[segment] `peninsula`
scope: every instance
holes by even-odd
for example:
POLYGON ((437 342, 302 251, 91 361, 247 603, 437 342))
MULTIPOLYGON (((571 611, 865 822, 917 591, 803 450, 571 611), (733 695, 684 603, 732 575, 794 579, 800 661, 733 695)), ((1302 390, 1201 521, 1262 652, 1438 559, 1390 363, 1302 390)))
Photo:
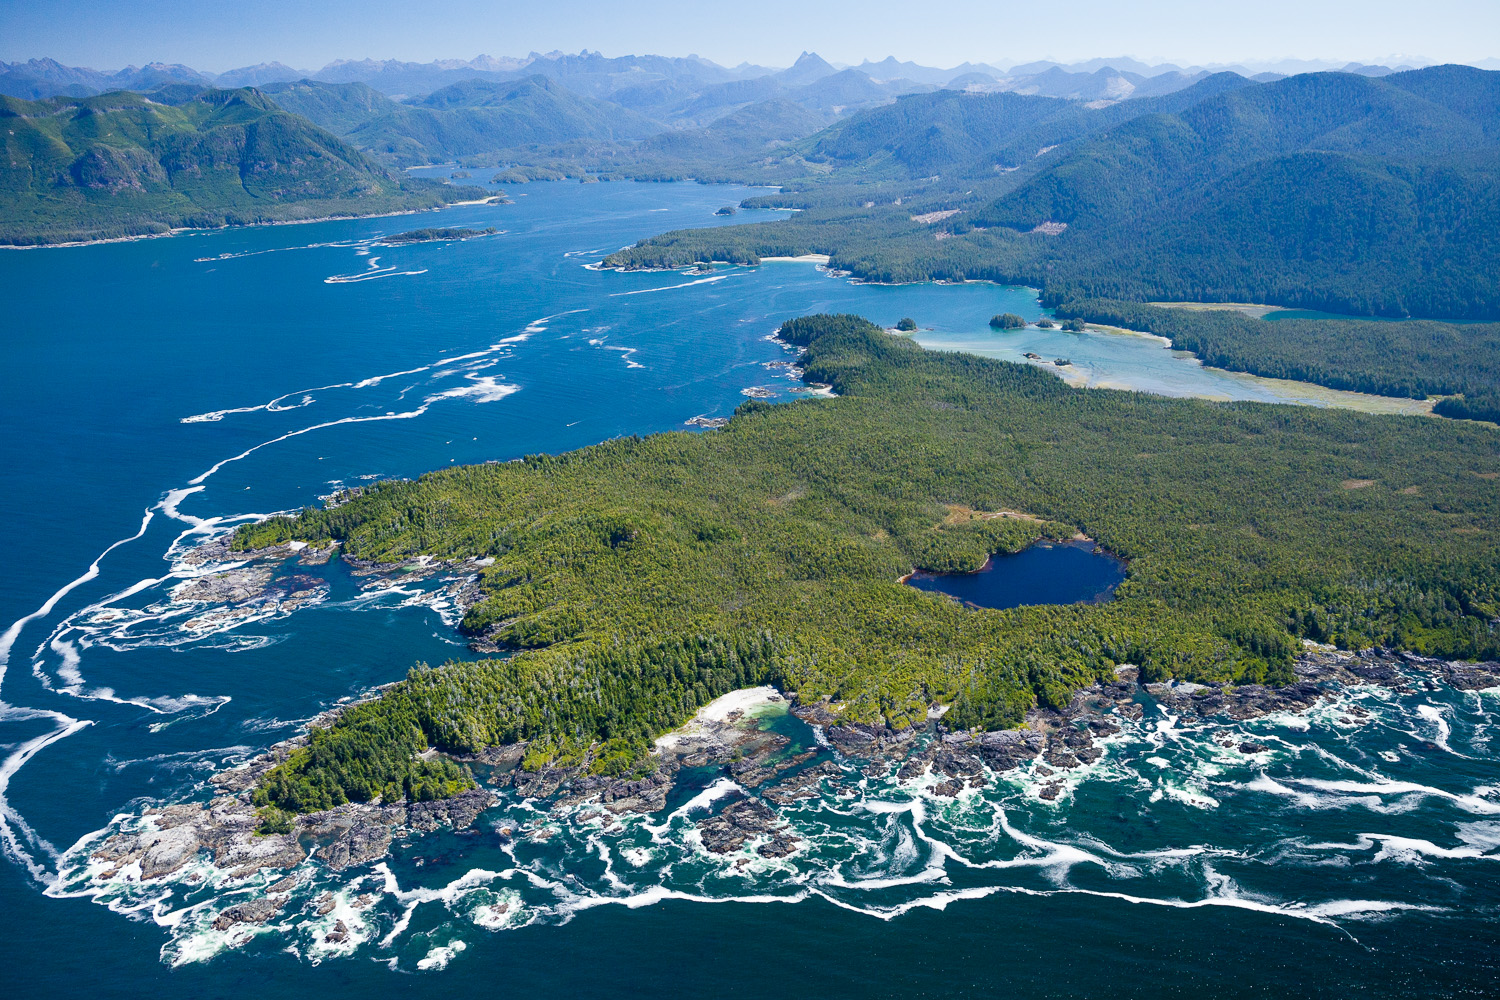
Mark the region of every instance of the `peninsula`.
POLYGON ((647 778, 653 771, 652 741, 728 690, 770 683, 833 726, 868 723, 904 731, 941 707, 948 730, 994 731, 1019 724, 1033 707, 1064 709, 1075 693, 1134 665, 1142 680, 1288 685, 1303 639, 1354 649, 1382 647, 1453 659, 1496 659, 1500 644, 1490 625, 1500 607, 1493 569, 1500 554, 1500 441, 1488 426, 1247 403, 1223 404, 1070 387, 1034 367, 927 350, 854 316, 818 316, 787 322, 780 338, 803 349, 804 379, 832 384, 838 397, 780 405, 747 401, 724 429, 622 438, 562 455, 442 470, 413 481, 381 482, 329 506, 240 528, 231 544, 246 553, 301 540, 368 564, 475 560, 482 569, 462 625, 480 646, 514 656, 418 667, 375 699, 350 708, 265 774, 255 795, 270 823, 352 801, 444 798, 471 782, 457 758, 524 741, 523 771, 577 765, 602 776, 647 778), (1108 603, 977 610, 897 583, 909 571, 975 571, 990 554, 1081 531, 1130 564, 1128 577, 1108 603), (995 511, 1025 511, 1031 518, 985 517, 995 511))

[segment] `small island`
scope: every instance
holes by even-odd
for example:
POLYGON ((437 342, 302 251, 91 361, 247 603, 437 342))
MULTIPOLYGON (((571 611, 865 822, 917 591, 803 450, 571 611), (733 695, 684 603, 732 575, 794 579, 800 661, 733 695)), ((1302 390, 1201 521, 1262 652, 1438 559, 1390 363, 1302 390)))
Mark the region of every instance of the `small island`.
POLYGON ((459 241, 496 234, 497 230, 493 226, 481 230, 465 228, 426 228, 380 238, 379 243, 390 245, 425 242, 450 241, 459 241))
POLYGON ((1008 330, 1023 329, 1026 325, 1026 320, 1018 314, 1008 312, 993 316, 989 322, 989 326, 995 329, 1008 330))

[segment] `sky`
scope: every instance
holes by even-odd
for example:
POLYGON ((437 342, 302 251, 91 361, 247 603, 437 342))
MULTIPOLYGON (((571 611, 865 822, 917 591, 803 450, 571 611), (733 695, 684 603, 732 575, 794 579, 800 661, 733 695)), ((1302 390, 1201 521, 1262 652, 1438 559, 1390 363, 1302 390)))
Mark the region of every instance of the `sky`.
POLYGON ((589 49, 613 56, 630 54, 699 55, 730 67, 744 61, 772 66, 789 66, 803 50, 816 51, 831 62, 853 64, 890 55, 928 65, 949 66, 969 61, 1009 65, 1043 59, 1066 61, 1125 55, 1148 61, 1196 65, 1263 62, 1289 58, 1368 62, 1477 62, 1500 55, 1500 0, 1109 0, 946 0, 934 1, 757 0, 746 5, 674 0, 526 0, 450 0, 440 5, 369 0, 0 0, 0 61, 49 56, 66 64, 111 69, 153 61, 183 63, 211 73, 276 60, 299 69, 316 69, 337 58, 393 58, 412 61, 589 49))

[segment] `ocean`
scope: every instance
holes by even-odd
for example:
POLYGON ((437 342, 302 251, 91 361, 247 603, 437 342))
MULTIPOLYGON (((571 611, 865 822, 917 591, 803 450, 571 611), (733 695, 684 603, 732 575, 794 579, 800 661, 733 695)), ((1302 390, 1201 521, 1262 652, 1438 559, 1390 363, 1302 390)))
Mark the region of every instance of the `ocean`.
MULTIPOLYGON (((754 192, 692 184, 553 184, 510 188, 515 204, 461 206, 428 215, 238 229, 102 245, 0 253, 8 307, 0 379, 4 481, 0 546, 0 836, 0 952, 14 996, 361 996, 397 989, 421 996, 469 991, 576 996, 762 995, 797 990, 824 996, 1492 996, 1500 899, 1500 769, 1494 762, 1497 696, 1418 684, 1406 692, 1360 686, 1307 713, 1204 724, 1152 711, 1111 738, 1101 759, 1069 773, 1057 799, 1041 798, 1045 776, 1028 767, 953 800, 932 795, 930 783, 850 774, 845 794, 802 800, 780 810, 804 846, 786 859, 705 853, 694 825, 734 791, 722 776, 682 789, 663 814, 617 823, 507 797, 469 832, 409 836, 382 863, 332 874, 310 863, 284 911, 256 929, 215 930, 215 913, 266 891, 268 879, 228 880, 203 861, 156 885, 105 878, 88 857, 103 836, 139 824, 147 807, 208 797, 206 777, 296 733, 315 714, 425 663, 469 655, 444 588, 435 584, 370 584, 338 565, 306 570, 305 598, 234 615, 172 596, 194 573, 192 547, 252 517, 308 505, 343 488, 457 464, 564 451, 616 436, 688 429, 690 419, 728 416, 750 394, 801 406, 769 336, 787 317, 853 311, 888 326, 909 315, 927 347, 1071 359, 1075 381, 1177 394, 1400 409, 1396 403, 1210 370, 1144 336, 989 331, 992 314, 1043 315, 1034 291, 986 284, 865 286, 800 260, 696 272, 612 273, 588 267, 612 250, 668 229, 778 217, 770 212, 712 213, 754 192), (462 242, 382 246, 377 238, 429 225, 495 227, 498 233, 462 242), (330 945, 327 929, 342 918, 351 935, 330 945), (545 834, 503 839, 504 826, 545 834)), ((818 731, 770 706, 758 722, 802 750, 824 747, 818 731)))

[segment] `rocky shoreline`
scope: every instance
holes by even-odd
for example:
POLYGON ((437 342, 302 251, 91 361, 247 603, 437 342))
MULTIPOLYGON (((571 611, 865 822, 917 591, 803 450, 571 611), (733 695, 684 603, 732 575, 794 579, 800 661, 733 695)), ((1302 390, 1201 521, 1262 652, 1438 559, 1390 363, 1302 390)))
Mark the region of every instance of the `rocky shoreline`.
MULTIPOLYGON (((505 745, 457 760, 475 771, 480 786, 449 799, 426 803, 351 804, 293 819, 291 832, 262 834, 250 795, 265 773, 307 742, 306 734, 279 744, 247 763, 209 779, 215 793, 209 802, 173 804, 147 810, 136 827, 108 838, 93 852, 96 880, 168 878, 206 857, 229 880, 300 868, 310 858, 336 872, 386 858, 398 836, 446 828, 466 830, 508 790, 523 799, 548 800, 553 814, 570 813, 574 821, 616 825, 624 816, 660 813, 677 796, 721 779, 731 780, 693 822, 704 849, 716 855, 742 854, 735 865, 793 855, 802 845, 777 810, 808 798, 855 795, 861 779, 895 779, 936 798, 955 797, 987 786, 994 776, 1029 768, 1038 798, 1051 802, 1064 794, 1069 774, 1098 761, 1124 722, 1159 711, 1179 728, 1307 711, 1351 686, 1374 685, 1405 693, 1446 685, 1466 691, 1500 687, 1500 663, 1460 663, 1383 650, 1348 652, 1309 643, 1294 662, 1295 682, 1286 686, 1141 683, 1137 667, 1121 665, 1112 681, 1078 691, 1064 709, 1034 708, 1018 730, 954 731, 936 713, 922 726, 903 729, 844 722, 825 701, 803 703, 768 688, 734 692, 701 709, 693 721, 661 739, 642 772, 618 778, 590 773, 591 755, 570 766, 524 770, 525 744, 505 745), (762 721, 785 710, 814 728, 816 741, 803 747, 762 721)), ((296 544, 234 554, 222 538, 185 557, 190 566, 243 561, 244 566, 191 579, 180 587, 182 600, 258 602, 275 595, 284 602, 317 589, 299 574, 277 578, 267 564, 274 559, 314 566, 334 556, 336 544, 319 548, 296 544)), ((349 560, 353 572, 379 578, 465 572, 449 589, 477 595, 478 564, 423 560, 397 567, 349 560)), ((271 920, 301 877, 295 871, 278 881, 265 898, 236 905, 218 915, 227 926, 271 920)), ((1247 736, 1226 731, 1214 739, 1252 758, 1270 749, 1247 736)), ((550 835, 539 821, 526 829, 498 828, 500 838, 550 835)), ((319 715, 308 728, 331 725, 343 707, 319 715)), ((1356 723, 1364 711, 1351 704, 1339 722, 1356 723)))
MULTIPOLYGON (((232 535, 223 535, 190 549, 179 558, 180 567, 201 572, 179 583, 172 591, 173 601, 216 606, 184 623, 189 629, 207 629, 271 612, 283 614, 325 599, 331 590, 328 580, 287 568, 320 568, 338 557, 365 592, 448 577, 447 585, 432 595, 450 601, 460 617, 483 598, 479 574, 493 559, 442 560, 424 556, 396 564, 357 559, 341 553, 339 541, 316 544, 294 541, 258 549, 236 551, 231 548, 232 535)), ((501 648, 483 636, 475 636, 470 647, 476 652, 497 653, 501 648)), ((338 506, 336 497, 329 499, 329 507, 338 506)))

